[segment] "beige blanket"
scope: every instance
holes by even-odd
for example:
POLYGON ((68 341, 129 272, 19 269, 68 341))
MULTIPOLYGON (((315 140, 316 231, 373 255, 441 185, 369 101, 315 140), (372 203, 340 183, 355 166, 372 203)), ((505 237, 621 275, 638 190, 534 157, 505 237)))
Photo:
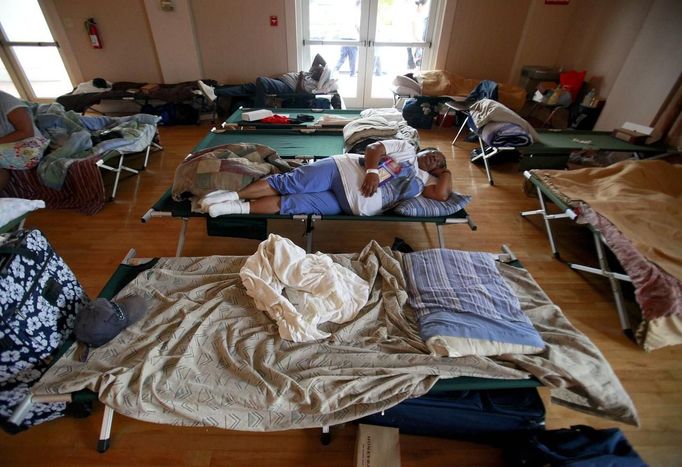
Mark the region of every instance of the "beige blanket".
POLYGON ((568 199, 585 202, 594 210, 605 217, 621 231, 649 261, 653 262, 678 280, 682 280, 682 165, 669 163, 661 160, 628 160, 602 168, 589 168, 570 171, 557 171, 541 170, 533 172, 545 183, 568 199))
POLYGON ((361 253, 353 255, 331 255, 334 261, 354 271, 371 285, 369 300, 356 319, 342 324, 325 323, 321 328, 333 336, 320 342, 294 343, 281 339, 275 323, 263 312, 256 310, 241 284, 238 273, 246 257, 165 258, 133 280, 119 295, 142 294, 151 308, 148 317, 123 331, 107 345, 90 351, 86 362, 80 362, 83 347, 75 344, 33 388, 35 394, 64 393, 84 388, 95 390, 103 403, 130 417, 165 424, 213 426, 248 431, 267 431, 339 424, 391 407, 404 399, 425 394, 440 377, 472 376, 508 379, 528 378, 530 372, 553 389, 552 396, 559 403, 635 425, 638 419, 631 401, 598 349, 584 335, 571 326, 558 308, 552 305, 527 272, 502 264, 499 269, 519 296, 521 304, 548 345, 540 355, 508 355, 500 359, 471 357, 445 358, 431 356, 417 332, 414 313, 408 306, 400 255, 371 242, 361 253))

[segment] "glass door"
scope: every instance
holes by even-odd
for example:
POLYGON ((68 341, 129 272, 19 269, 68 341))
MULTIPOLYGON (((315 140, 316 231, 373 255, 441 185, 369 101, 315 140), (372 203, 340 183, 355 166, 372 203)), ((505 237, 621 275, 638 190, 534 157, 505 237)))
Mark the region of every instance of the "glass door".
POLYGON ((4 66, 0 73, 0 88, 5 89, 23 90, 29 100, 51 99, 72 90, 72 85, 58 49, 58 45, 53 38, 37 0, 0 0, 0 43, 2 47, 1 55, 4 66), (9 82, 10 75, 16 79, 9 82))
POLYGON ((360 0, 310 0, 302 2, 303 34, 302 63, 308 67, 317 53, 327 61, 327 66, 333 70, 332 78, 337 80, 339 92, 342 96, 347 107, 362 107, 362 85, 364 81, 367 44, 367 30, 367 5, 360 0))
POLYGON ((348 107, 364 108, 369 107, 386 107, 392 104, 391 84, 396 75, 402 75, 422 69, 429 69, 434 60, 431 50, 438 0, 302 0, 301 11, 303 40, 301 49, 302 63, 307 66, 318 52, 326 61, 329 67, 336 71, 332 76, 338 80, 339 91, 348 107))

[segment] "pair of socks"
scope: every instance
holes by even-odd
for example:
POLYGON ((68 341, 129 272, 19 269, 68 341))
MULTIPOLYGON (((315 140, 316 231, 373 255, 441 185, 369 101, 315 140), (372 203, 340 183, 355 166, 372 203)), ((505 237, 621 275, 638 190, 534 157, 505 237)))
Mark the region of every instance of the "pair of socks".
POLYGON ((198 203, 199 206, 203 212, 207 212, 212 205, 221 203, 227 201, 238 201, 239 197, 237 192, 224 190, 217 190, 206 195, 199 200, 198 203))
POLYGON ((250 214, 250 204, 248 201, 232 200, 228 200, 220 203, 216 203, 209 206, 208 211, 210 217, 217 217, 222 215, 237 214, 250 214))

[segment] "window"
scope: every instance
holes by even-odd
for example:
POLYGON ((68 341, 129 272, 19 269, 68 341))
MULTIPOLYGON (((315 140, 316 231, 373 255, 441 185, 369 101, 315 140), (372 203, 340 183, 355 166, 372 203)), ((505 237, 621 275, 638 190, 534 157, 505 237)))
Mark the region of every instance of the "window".
POLYGON ((29 100, 54 98, 71 90, 72 85, 59 51, 58 45, 54 40, 37 0, 0 0, 0 43, 2 47, 2 60, 4 65, 0 70, 0 89, 15 95, 24 94, 29 100))

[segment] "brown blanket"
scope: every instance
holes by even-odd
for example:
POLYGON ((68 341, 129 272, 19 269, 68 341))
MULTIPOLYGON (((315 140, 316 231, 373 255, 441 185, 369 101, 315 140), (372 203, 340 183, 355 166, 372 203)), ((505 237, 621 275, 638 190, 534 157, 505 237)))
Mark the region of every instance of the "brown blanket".
POLYGON ((621 231, 649 261, 653 262, 678 280, 682 280, 682 165, 673 164, 660 160, 646 160, 640 161, 628 160, 602 168, 589 168, 570 171, 539 170, 532 172, 554 190, 563 194, 566 198, 585 202, 594 210, 605 217, 621 231))
POLYGON ((230 429, 260 431, 312 427, 342 423, 389 408, 405 399, 425 394, 439 378, 462 376, 520 379, 533 375, 552 389, 553 400, 584 411, 636 425, 637 415, 630 399, 604 357, 585 335, 576 330, 550 301, 526 271, 500 264, 500 269, 547 345, 543 353, 536 355, 507 355, 498 359, 479 357, 445 358, 432 356, 419 336, 415 314, 408 304, 400 255, 371 242, 359 255, 332 255, 332 260, 354 271, 371 285, 369 300, 356 319, 342 324, 326 323, 323 328, 333 336, 317 342, 295 343, 281 339, 276 324, 256 308, 242 285, 238 274, 247 257, 165 258, 133 280, 118 296, 137 294, 144 296, 150 309, 149 316, 125 330, 107 345, 91 350, 85 362, 81 362, 82 346, 74 345, 33 388, 34 394, 63 393, 85 388, 97 391, 101 402, 130 417, 166 424, 217 426, 230 429))

